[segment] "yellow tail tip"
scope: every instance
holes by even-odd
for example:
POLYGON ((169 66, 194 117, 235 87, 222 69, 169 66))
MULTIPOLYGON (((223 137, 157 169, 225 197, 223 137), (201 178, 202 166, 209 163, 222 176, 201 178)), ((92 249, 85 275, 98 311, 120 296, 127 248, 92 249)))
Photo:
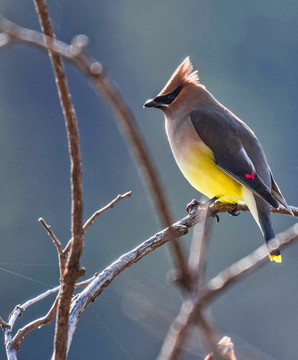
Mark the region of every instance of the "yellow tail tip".
POLYGON ((281 263, 282 262, 282 258, 281 255, 274 255, 268 254, 270 261, 274 261, 278 263, 281 263))

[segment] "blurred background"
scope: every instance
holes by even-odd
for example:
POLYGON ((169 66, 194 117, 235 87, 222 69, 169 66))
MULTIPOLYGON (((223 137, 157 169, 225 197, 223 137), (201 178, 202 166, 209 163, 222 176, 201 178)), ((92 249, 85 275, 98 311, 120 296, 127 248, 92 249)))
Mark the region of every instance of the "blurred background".
MULTIPOLYGON (((161 176, 166 194, 176 220, 186 216, 185 207, 190 200, 201 196, 185 180, 175 164, 165 135, 162 112, 143 108, 144 102, 158 93, 181 61, 189 54, 201 81, 214 96, 252 128, 262 144, 275 177, 289 204, 298 206, 297 186, 298 38, 298 2, 290 0, 212 1, 188 0, 143 1, 49 0, 48 4, 57 38, 68 43, 77 33, 89 36, 89 53, 106 67, 110 76, 122 92, 133 111, 161 176)), ((58 284, 59 278, 56 251, 50 239, 36 219, 43 217, 64 245, 70 237, 70 210, 69 161, 65 128, 48 55, 34 48, 19 45, 0 50, 0 239, 0 314, 4 321, 15 306, 58 284)), ((84 220, 119 194, 132 190, 132 197, 122 201, 99 218, 86 233, 82 266, 86 267, 88 277, 102 270, 122 254, 130 250, 161 229, 150 198, 126 143, 116 125, 114 114, 86 80, 73 66, 66 64, 69 85, 79 123, 83 168, 84 220)), ((119 359, 155 359, 169 326, 176 315, 182 300, 181 294, 167 278, 172 265, 167 248, 163 247, 150 254, 119 276, 83 314, 71 347, 69 358, 75 360, 84 358, 119 359)), ((283 251, 283 264, 270 263, 228 290, 211 305, 210 312, 219 331, 231 337, 237 347, 252 354, 250 359, 281 360, 297 360, 298 344, 298 243, 283 251)), ((219 271, 263 244, 261 233, 248 212, 236 218, 223 214, 219 224, 214 223, 208 258, 208 277, 214 276, 219 271)), ((49 359, 51 354, 54 324, 30 333, 21 344, 19 359, 49 359)), ((40 30, 32 1, 0 0, 0 14, 22 26, 40 30)), ((52 299, 48 299, 27 310, 16 324, 20 326, 46 312, 52 299)), ((205 350, 195 337, 188 343, 184 359, 204 358, 205 350)), ((274 229, 277 233, 294 224, 295 218, 273 214, 274 229)), ((191 233, 181 240, 186 249, 191 239, 191 233)), ((0 346, 0 358, 4 358, 4 347, 0 346)))

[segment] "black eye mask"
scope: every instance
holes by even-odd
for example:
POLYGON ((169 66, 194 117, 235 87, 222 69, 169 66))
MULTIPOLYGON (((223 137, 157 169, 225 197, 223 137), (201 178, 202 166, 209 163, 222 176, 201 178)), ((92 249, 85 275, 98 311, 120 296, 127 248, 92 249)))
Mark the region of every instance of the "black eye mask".
POLYGON ((182 87, 183 86, 180 86, 172 92, 168 94, 159 96, 154 99, 154 102, 159 103, 162 105, 170 105, 177 97, 181 91, 182 87))

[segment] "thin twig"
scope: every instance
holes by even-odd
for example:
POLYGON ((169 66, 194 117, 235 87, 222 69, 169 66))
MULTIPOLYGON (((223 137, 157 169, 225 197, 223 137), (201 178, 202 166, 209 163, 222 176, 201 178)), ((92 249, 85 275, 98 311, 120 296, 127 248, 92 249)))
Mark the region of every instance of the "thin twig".
POLYGON ((12 344, 14 348, 19 349, 19 345, 20 343, 27 334, 35 329, 40 328, 52 322, 53 319, 55 315, 57 308, 59 295, 58 294, 54 302, 46 315, 25 325, 23 328, 19 329, 16 335, 14 336, 13 340, 13 344, 12 344))
POLYGON ((62 278, 63 275, 65 270, 65 256, 63 252, 62 247, 60 242, 57 238, 52 230, 51 226, 48 225, 43 218, 39 218, 38 221, 43 225, 56 247, 59 261, 60 278, 62 278))
MULTIPOLYGON (((98 210, 87 220, 83 226, 83 231, 86 232, 90 225, 92 225, 96 218, 102 214, 106 211, 111 208, 118 202, 121 200, 131 196, 132 192, 130 191, 123 194, 120 194, 108 204, 102 208, 98 210)), ((64 250, 63 251, 64 256, 66 256, 70 248, 71 243, 73 239, 72 237, 68 242, 64 250)))
POLYGON ((120 193, 117 197, 104 207, 97 211, 87 220, 83 226, 84 233, 87 230, 90 225, 92 225, 96 218, 106 211, 111 208, 118 202, 123 199, 131 196, 132 192, 130 191, 126 193, 121 195, 120 193))
POLYGON ((63 64, 61 56, 50 49, 51 41, 48 41, 48 37, 54 39, 55 37, 47 6, 44 0, 34 0, 36 11, 38 15, 42 30, 46 36, 45 41, 49 50, 49 54, 55 74, 57 88, 64 116, 68 139, 68 143, 71 166, 71 187, 72 209, 72 232, 73 238, 70 255, 67 261, 66 268, 62 275, 62 285, 58 302, 57 319, 56 324, 54 346, 53 359, 58 360, 62 360, 66 359, 68 324, 70 305, 76 282, 85 272, 80 267, 80 259, 83 248, 83 223, 82 219, 83 211, 82 182, 82 174, 79 135, 76 116, 69 91, 63 64))

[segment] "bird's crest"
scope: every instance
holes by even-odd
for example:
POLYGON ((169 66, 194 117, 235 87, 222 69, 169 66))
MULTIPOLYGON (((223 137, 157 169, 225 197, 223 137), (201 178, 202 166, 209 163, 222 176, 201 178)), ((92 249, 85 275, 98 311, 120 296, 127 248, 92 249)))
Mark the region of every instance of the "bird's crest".
POLYGON ((160 93, 159 95, 161 95, 169 93, 173 91, 179 87, 188 84, 192 84, 190 83, 197 85, 199 84, 199 80, 198 73, 197 71, 192 72, 193 68, 189 57, 185 57, 187 58, 180 64, 171 77, 166 85, 160 93))

